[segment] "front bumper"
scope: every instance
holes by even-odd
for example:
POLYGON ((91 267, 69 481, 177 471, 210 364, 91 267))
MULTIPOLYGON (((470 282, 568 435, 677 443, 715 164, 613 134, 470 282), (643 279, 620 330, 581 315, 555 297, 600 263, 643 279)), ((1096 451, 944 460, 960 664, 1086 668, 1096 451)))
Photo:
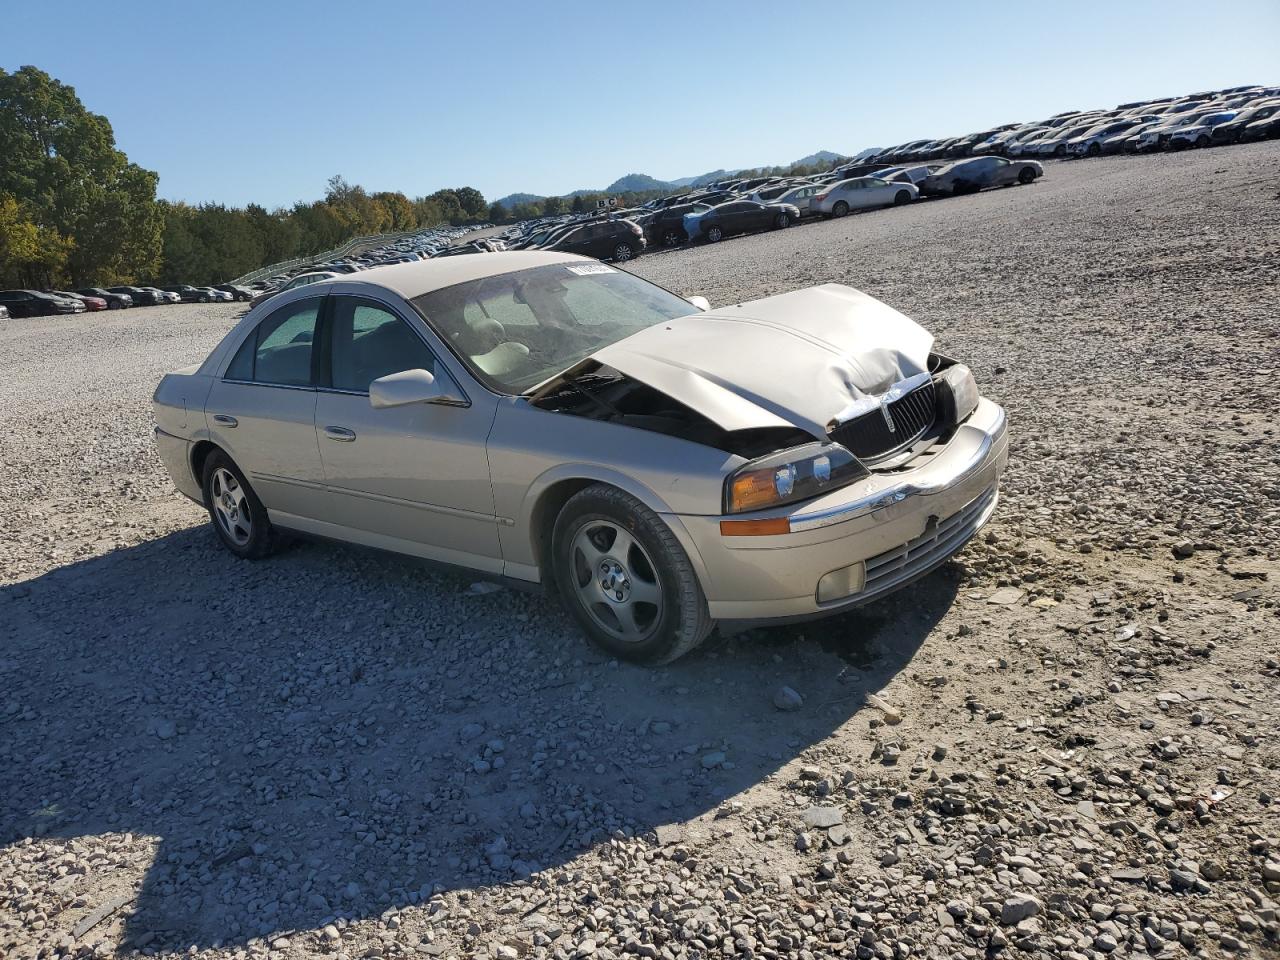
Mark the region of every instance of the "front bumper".
POLYGON ((698 568, 711 615, 714 619, 761 621, 819 616, 840 612, 901 588, 940 565, 960 550, 992 515, 998 499, 998 481, 1009 456, 1004 409, 984 398, 947 445, 924 465, 907 472, 875 475, 814 501, 750 516, 789 518, 791 533, 760 536, 723 536, 718 516, 665 515, 698 568), (819 583, 830 575, 849 586, 846 593, 819 601, 819 583))

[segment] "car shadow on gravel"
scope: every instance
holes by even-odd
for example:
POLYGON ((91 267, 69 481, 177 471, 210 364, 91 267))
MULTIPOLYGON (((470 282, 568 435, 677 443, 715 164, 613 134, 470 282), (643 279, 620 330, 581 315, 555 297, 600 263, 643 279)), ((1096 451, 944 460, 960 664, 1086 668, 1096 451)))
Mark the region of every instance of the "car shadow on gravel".
POLYGON ((605 659, 583 643, 569 619, 548 598, 506 590, 486 592, 468 579, 345 547, 301 544, 266 562, 244 564, 218 549, 203 526, 62 567, 34 581, 0 588, 0 614, 7 637, 0 655, 0 842, 133 833, 139 891, 119 879, 111 892, 95 872, 74 889, 87 894, 79 915, 123 892, 125 945, 201 947, 318 929, 335 918, 375 915, 429 898, 435 890, 493 886, 566 863, 613 835, 703 831, 725 804, 776 773, 841 727, 909 661, 955 598, 957 570, 949 566, 899 595, 833 620, 740 633, 665 669, 647 670, 605 659), (771 697, 784 683, 803 694, 804 705, 794 712, 776 710, 771 697))

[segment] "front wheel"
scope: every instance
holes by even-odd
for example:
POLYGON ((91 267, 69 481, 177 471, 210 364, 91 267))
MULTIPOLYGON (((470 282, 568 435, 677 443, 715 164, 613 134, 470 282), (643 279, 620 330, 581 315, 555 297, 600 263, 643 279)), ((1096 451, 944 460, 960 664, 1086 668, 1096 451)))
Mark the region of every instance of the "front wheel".
POLYGON ((564 603, 593 642, 615 657, 649 665, 667 664, 690 652, 707 636, 713 625, 697 576, 680 543, 663 520, 637 499, 614 487, 596 483, 569 498, 554 524, 550 560, 551 572, 564 603))
POLYGON ((723 239, 724 234, 722 228, 718 225, 713 225, 706 229, 706 240, 711 243, 716 243, 723 239))
POLYGON ((849 211, 849 204, 842 200, 834 204, 832 211, 832 217, 841 218, 847 215, 849 211))
POLYGON ((1201 134, 1196 137, 1195 146, 1199 148, 1204 148, 1209 146, 1211 142, 1210 137, 1204 134, 1201 134))
POLYGON ((908 203, 911 199, 911 195, 909 191, 904 190, 900 190, 895 194, 894 203, 896 205, 902 205, 908 203))
POLYGON ((616 245, 613 252, 613 259, 617 262, 624 262, 630 260, 633 256, 633 250, 630 244, 623 242, 616 245))
POLYGON ((774 226, 779 229, 785 228, 789 226, 791 221, 789 215, 785 212, 779 212, 775 218, 774 226))
POLYGON ((265 508, 236 464, 222 450, 215 450, 205 461, 202 477, 204 499, 217 535, 225 547, 238 557, 254 560, 267 556, 275 549, 277 538, 265 508))
POLYGON ((1025 185, 1031 183, 1036 177, 1035 171, 1029 167, 1025 167, 1019 172, 1018 179, 1021 184, 1025 185))
POLYGON ((680 233, 673 229, 667 229, 662 236, 662 242, 665 247, 674 247, 679 245, 683 241, 680 233))
POLYGON ((200 303, 208 303, 210 298, 206 295, 200 297, 199 300, 200 303))

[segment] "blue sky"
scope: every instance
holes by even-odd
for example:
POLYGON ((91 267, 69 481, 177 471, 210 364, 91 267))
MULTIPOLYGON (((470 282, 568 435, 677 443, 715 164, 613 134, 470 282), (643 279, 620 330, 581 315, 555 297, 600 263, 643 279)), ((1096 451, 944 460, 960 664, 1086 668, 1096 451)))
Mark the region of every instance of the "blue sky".
POLYGON ((160 173, 160 196, 174 199, 274 206, 318 198, 334 172, 371 190, 400 189, 413 197, 446 186, 473 185, 491 199, 519 190, 547 194, 605 185, 627 172, 643 172, 666 180, 716 169, 789 162, 820 148, 848 153, 925 136, 956 135, 1007 121, 1038 119, 1058 111, 1248 83, 1280 84, 1280 0, 1205 2, 1118 0, 877 3, 660 0, 623 4, 553 0, 537 2, 231 2, 0 0, 0 67, 34 64, 74 87, 88 108, 111 119, 119 146, 135 161, 160 173))

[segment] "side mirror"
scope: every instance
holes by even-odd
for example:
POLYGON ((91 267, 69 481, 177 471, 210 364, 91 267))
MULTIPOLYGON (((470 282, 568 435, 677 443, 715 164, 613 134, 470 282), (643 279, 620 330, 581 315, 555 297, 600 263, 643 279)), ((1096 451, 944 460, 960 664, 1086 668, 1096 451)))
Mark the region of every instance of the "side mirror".
POLYGON ((381 377, 370 384, 369 391, 370 405, 376 409, 395 407, 418 403, 460 402, 462 398, 448 388, 448 380, 434 378, 432 373, 422 369, 412 369, 381 377))
POLYGON ((694 306, 699 310, 705 312, 710 311, 711 306, 707 298, 700 295, 696 295, 688 298, 688 302, 694 306))

